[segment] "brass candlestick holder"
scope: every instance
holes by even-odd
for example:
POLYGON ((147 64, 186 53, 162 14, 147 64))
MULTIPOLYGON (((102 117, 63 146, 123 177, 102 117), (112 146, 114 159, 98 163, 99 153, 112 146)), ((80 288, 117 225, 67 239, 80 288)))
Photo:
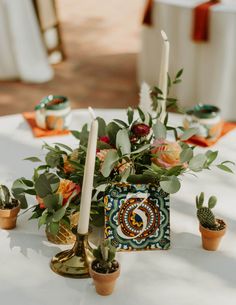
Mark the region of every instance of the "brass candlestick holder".
POLYGON ((76 237, 76 241, 72 249, 70 250, 63 251, 55 255, 52 259, 50 265, 51 269, 56 273, 63 276, 74 278, 86 278, 90 277, 89 272, 89 265, 93 259, 92 249, 88 242, 88 234, 81 234, 77 233, 76 237))

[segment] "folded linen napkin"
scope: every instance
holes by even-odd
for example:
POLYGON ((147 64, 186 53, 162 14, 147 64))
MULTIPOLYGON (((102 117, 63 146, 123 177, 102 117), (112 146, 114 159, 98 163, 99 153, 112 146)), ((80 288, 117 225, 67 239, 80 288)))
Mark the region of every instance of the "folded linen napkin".
POLYGON ((198 145, 196 146, 208 147, 213 145, 222 137, 232 130, 236 128, 236 123, 230 122, 223 122, 223 126, 222 129, 221 134, 219 137, 219 138, 213 140, 204 138, 205 137, 195 136, 191 137, 187 142, 191 144, 198 145))
POLYGON ((193 32, 192 36, 194 41, 199 42, 203 41, 208 41, 209 39, 209 30, 210 10, 211 6, 218 4, 221 0, 212 0, 203 3, 195 7, 193 13, 193 32))
POLYGON ((22 115, 28 123, 32 130, 33 135, 36 137, 44 137, 62 135, 67 135, 71 132, 68 130, 49 130, 43 129, 37 126, 35 119, 35 112, 24 112, 22 115))

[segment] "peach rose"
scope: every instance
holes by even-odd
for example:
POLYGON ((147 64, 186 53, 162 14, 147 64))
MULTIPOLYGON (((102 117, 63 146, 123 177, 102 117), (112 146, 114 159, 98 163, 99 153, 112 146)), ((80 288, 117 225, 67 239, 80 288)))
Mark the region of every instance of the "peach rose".
POLYGON ((63 205, 65 205, 68 200, 75 191, 77 196, 79 194, 81 190, 80 186, 76 184, 69 180, 64 179, 60 181, 59 187, 56 193, 59 194, 61 194, 63 197, 63 205))
POLYGON ((180 154, 182 150, 178 142, 171 142, 167 140, 155 140, 153 144, 154 147, 152 148, 151 153, 156 155, 156 156, 152 158, 152 162, 161 167, 167 168, 167 169, 178 165, 182 165, 180 161, 180 154))

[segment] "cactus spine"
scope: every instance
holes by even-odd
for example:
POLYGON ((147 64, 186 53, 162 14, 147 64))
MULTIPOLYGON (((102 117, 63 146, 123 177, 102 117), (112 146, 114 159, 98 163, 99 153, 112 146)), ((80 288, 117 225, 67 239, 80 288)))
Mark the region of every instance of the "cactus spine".
POLYGON ((217 198, 215 196, 211 196, 208 201, 208 206, 203 206, 204 202, 204 194, 202 191, 201 194, 198 196, 196 196, 196 200, 197 216, 201 225, 204 227, 211 229, 216 229, 218 226, 216 219, 212 211, 212 210, 215 206, 217 202, 217 198))

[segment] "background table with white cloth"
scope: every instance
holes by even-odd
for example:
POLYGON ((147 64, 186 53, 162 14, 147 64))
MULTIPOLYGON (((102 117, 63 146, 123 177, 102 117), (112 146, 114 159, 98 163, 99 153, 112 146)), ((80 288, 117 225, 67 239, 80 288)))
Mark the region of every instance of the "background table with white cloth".
POLYGON ((210 8, 209 41, 205 42, 197 43, 192 40, 193 20, 193 8, 198 4, 205 1, 193 0, 155 0, 152 12, 152 26, 143 26, 141 37, 141 50, 138 63, 138 72, 139 82, 145 81, 151 85, 158 85, 160 67, 162 42, 160 31, 162 29, 166 32, 170 42, 170 75, 174 75, 180 68, 184 68, 183 81, 174 91, 184 106, 191 106, 197 103, 209 103, 214 104, 221 108, 224 118, 230 120, 236 120, 236 88, 235 84, 236 76, 236 0, 223 0, 222 3, 215 5, 210 8))
MULTIPOLYGON (((114 294, 108 297, 102 297, 97 295, 90 279, 76 279, 64 278, 52 272, 49 266, 50 259, 63 248, 52 244, 47 241, 43 229, 37 230, 37 220, 28 221, 30 211, 24 214, 18 218, 18 224, 16 229, 10 231, 0 230, 0 292, 1 304, 16 305, 47 305, 51 304, 64 305, 127 304, 141 305, 146 304, 154 305, 158 304, 173 305, 220 305, 224 304, 235 305, 236 291, 236 209, 235 201, 236 195, 236 175, 225 173, 217 169, 198 174, 198 178, 191 175, 184 176, 181 190, 176 194, 171 196, 171 249, 164 251, 153 251, 118 253, 118 259, 121 263, 121 275, 118 281, 114 294), (198 222, 195 215, 195 195, 203 191, 208 195, 215 194, 218 198, 218 203, 215 209, 216 214, 225 220, 228 226, 228 231, 222 242, 220 250, 216 252, 209 252, 202 249, 200 236, 198 230, 198 222)), ((43 157, 44 153, 40 148, 44 141, 49 143, 60 142, 76 147, 79 142, 71 136, 50 137, 42 139, 33 138, 31 131, 21 115, 0 117, 0 183, 4 183, 10 186, 14 179, 21 176, 30 178, 35 164, 28 161, 23 161, 24 157, 35 156, 43 157)), ((212 149, 219 149, 219 159, 236 161, 235 153, 236 149, 236 131, 232 131, 220 140, 212 149)), ((86 122, 90 120, 87 110, 75 110, 73 114, 73 120, 71 129, 78 129, 86 122)), ((96 110, 96 114, 108 121, 113 117, 125 119, 125 110, 105 110, 96 110)), ((170 119, 174 124, 180 124, 183 117, 171 114, 170 119)))

